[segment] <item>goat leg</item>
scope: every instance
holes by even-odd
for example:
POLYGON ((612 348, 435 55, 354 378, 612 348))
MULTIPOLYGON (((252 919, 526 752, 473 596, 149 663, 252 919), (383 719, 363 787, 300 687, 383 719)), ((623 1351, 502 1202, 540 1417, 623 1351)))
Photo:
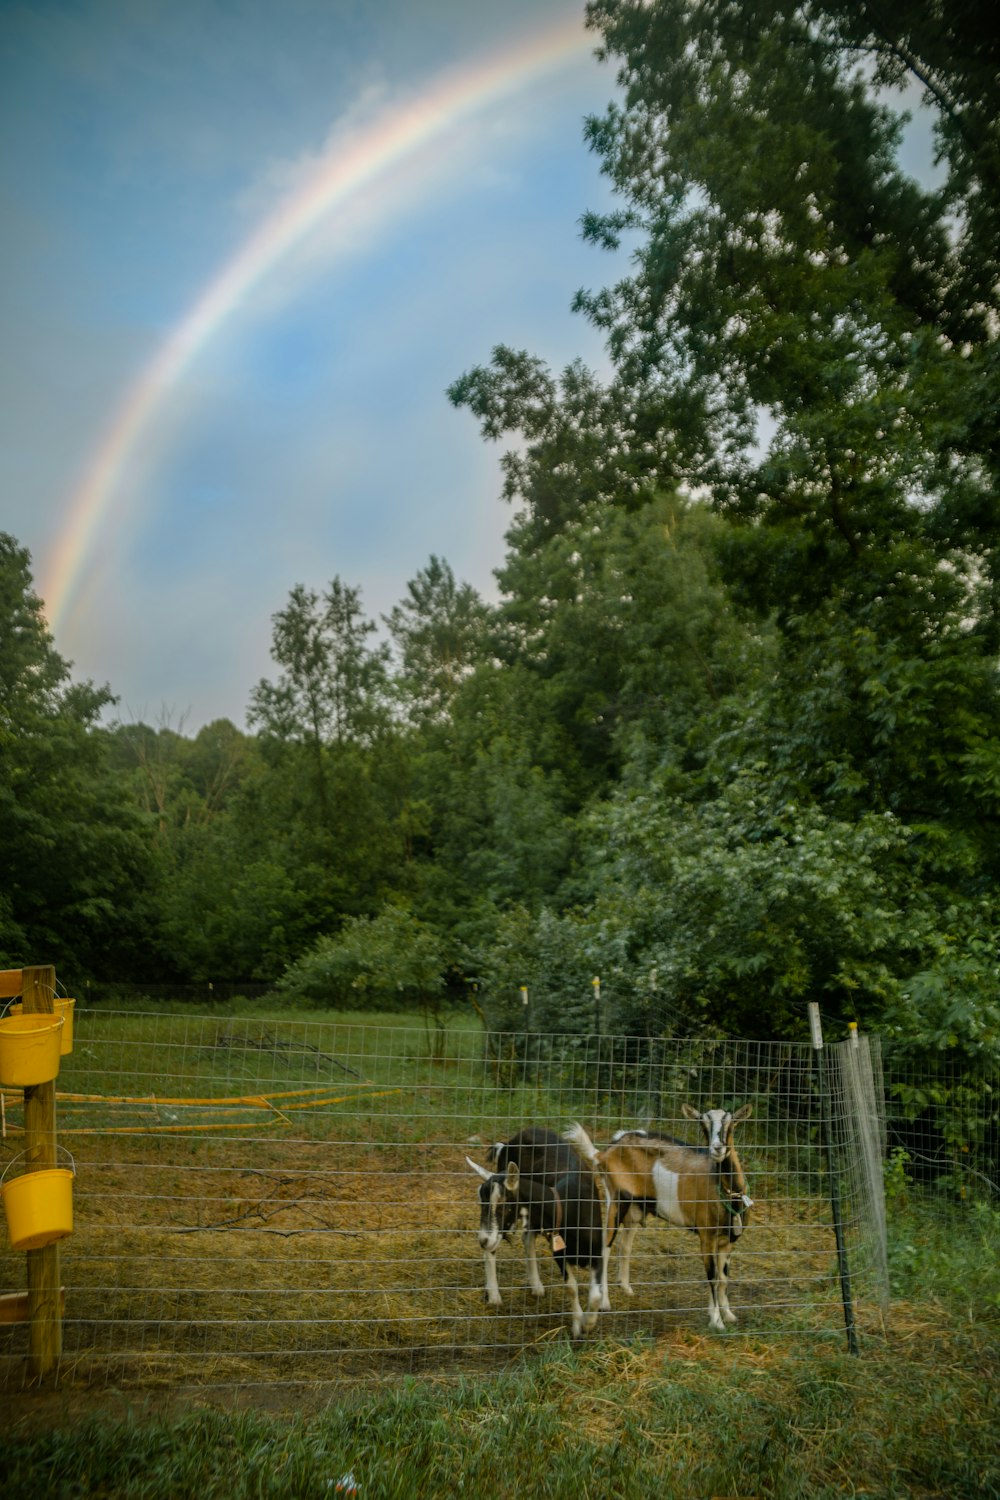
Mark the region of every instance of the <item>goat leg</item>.
POLYGON ((545 1287, 540 1276, 537 1260, 534 1231, 529 1227, 524 1230, 524 1241, 528 1286, 533 1295, 541 1299, 545 1294, 545 1287))
POLYGON ((492 1306, 498 1306, 503 1305, 498 1285, 495 1250, 485 1250, 484 1255, 485 1279, 485 1301, 492 1306))

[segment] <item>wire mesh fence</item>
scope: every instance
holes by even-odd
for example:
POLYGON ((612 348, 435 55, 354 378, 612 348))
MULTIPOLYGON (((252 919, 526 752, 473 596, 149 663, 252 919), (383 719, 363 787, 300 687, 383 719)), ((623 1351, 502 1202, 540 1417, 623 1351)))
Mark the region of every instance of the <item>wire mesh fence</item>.
MULTIPOLYGON (((878 1040, 858 1037, 827 1048, 824 1068, 810 1044, 483 1033, 478 1024, 402 1025, 399 1019, 264 1019, 113 1012, 95 1007, 77 1013, 74 1051, 63 1059, 58 1081, 58 1140, 75 1161, 74 1231, 59 1247, 65 1297, 60 1380, 138 1385, 368 1380, 421 1371, 449 1373, 487 1369, 568 1333, 567 1301, 552 1255, 538 1246, 546 1295, 539 1300, 526 1285, 523 1248, 516 1239, 497 1256, 502 1307, 485 1305, 477 1180, 465 1158, 487 1166, 490 1146, 530 1123, 564 1130, 578 1120, 600 1146, 622 1127, 655 1128, 696 1145, 699 1136, 681 1106, 753 1107, 736 1140, 753 1205, 733 1254, 730 1297, 740 1334, 844 1339, 846 1287, 855 1331, 878 1328, 887 1297, 883 1166, 888 1129, 878 1040)), ((708 1292, 696 1236, 653 1220, 636 1236, 629 1298, 617 1284, 612 1250, 609 1310, 601 1313, 596 1336, 621 1339, 708 1328, 708 1292)), ((0 1328, 0 1385, 25 1382, 28 1330, 17 1324, 0 1328)), ((2 1162, 10 1170, 23 1148, 18 1095, 7 1091, 2 1162)), ((24 1288, 26 1256, 5 1244, 0 1259, 0 1292, 24 1288)))
POLYGON ((972 1201, 996 1202, 1000 1197, 1000 1074, 987 1056, 977 1061, 966 1056, 957 1059, 945 1052, 934 1057, 932 1066, 915 1066, 910 1056, 889 1054, 884 1061, 886 1124, 884 1151, 890 1182, 923 1191, 923 1202, 948 1207, 972 1201))

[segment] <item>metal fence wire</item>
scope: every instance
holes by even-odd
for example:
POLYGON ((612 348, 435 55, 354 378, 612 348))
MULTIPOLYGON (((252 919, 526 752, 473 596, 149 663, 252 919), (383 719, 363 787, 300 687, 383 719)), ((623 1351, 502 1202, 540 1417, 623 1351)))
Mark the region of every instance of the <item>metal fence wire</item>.
MULTIPOLYGON (((531 1123, 563 1130, 580 1121, 599 1146, 623 1127, 653 1128, 697 1145, 698 1130, 681 1108, 753 1106, 735 1136, 753 1206, 733 1254, 730 1296, 739 1335, 818 1338, 862 1337, 880 1327, 888 1293, 883 1165, 888 1142, 882 1057, 877 1039, 854 1036, 817 1052, 809 1043, 488 1034, 463 1021, 403 1027, 396 1018, 285 1020, 113 1012, 94 1007, 77 1013, 73 1053, 63 1058, 57 1085, 57 1140, 75 1161, 73 1233, 60 1244, 60 1277, 66 1293, 59 1380, 96 1384, 315 1382, 487 1369, 568 1333, 567 1300, 555 1262, 541 1241, 538 1259, 547 1294, 539 1300, 526 1285, 524 1254, 518 1237, 497 1255, 502 1307, 487 1306, 478 1230, 478 1181, 466 1157, 486 1167, 490 1146, 531 1123)), ((629 1298, 618 1285, 612 1250, 609 1310, 601 1313, 595 1338, 708 1335, 708 1292, 696 1236, 652 1219, 635 1237, 629 1298)), ((0 1384, 25 1383, 28 1328, 14 1322, 0 1328, 0 1384)), ((7 1089, 1 1165, 11 1168, 24 1148, 20 1095, 7 1089)), ((26 1253, 11 1250, 6 1235, 0 1259, 0 1293, 16 1293, 26 1287, 26 1253)))

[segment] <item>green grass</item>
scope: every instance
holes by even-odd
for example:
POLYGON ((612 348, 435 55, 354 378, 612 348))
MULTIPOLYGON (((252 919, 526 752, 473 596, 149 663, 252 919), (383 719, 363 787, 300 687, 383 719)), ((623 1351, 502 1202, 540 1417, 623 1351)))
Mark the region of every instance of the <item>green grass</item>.
MULTIPOLYGON (((940 1204, 924 1198, 898 1173, 890 1182, 890 1268, 893 1302, 884 1332, 866 1327, 860 1360, 847 1356, 841 1335, 821 1338, 787 1310, 749 1336, 711 1337, 701 1319, 653 1338, 594 1340, 572 1347, 558 1318, 550 1346, 536 1345, 503 1372, 471 1379, 445 1373, 366 1387, 348 1383, 286 1386, 118 1391, 94 1387, 5 1392, 0 1427, 0 1493, 15 1500, 28 1495, 144 1500, 336 1497, 336 1481, 352 1471, 362 1500, 526 1496, 591 1500, 834 1497, 999 1497, 997 1369, 1000 1365, 1000 1302, 995 1273, 1000 1245, 1000 1215, 991 1204, 940 1204)), ((474 1017, 448 1016, 445 1067, 420 1016, 300 1012, 241 1000, 199 1017, 179 1005, 126 1016, 97 1008, 78 1018, 78 1043, 60 1075, 60 1092, 214 1097, 287 1087, 338 1086, 346 1064, 400 1093, 386 1103, 337 1105, 293 1116, 295 1137, 336 1140, 341 1129, 393 1151, 436 1130, 462 1143, 474 1127, 490 1140, 491 1114, 561 1119, 606 1105, 554 1068, 551 1100, 516 1072, 498 1081, 483 1062, 481 1029, 474 1017)), ((130 1122, 129 1111, 61 1105, 60 1126, 85 1154, 87 1137, 69 1135, 72 1126, 130 1122)), ((228 1140, 174 1136, 150 1143, 168 1163, 195 1152, 223 1161, 228 1140)), ((99 1142, 102 1151, 146 1158, 140 1139, 123 1136, 99 1142)), ((762 1153, 754 1177, 759 1197, 768 1198, 762 1153)))
MULTIPOLYGON (((472 1011, 446 1011, 440 1027, 420 1013, 324 1012, 259 1002, 230 1001, 205 1014, 174 1003, 123 1012, 96 1005, 77 1013, 73 1053, 63 1059, 57 1087, 65 1102, 64 1127, 101 1127, 149 1122, 149 1099, 230 1099, 310 1089, 348 1095, 363 1085, 396 1090, 398 1108, 377 1107, 371 1139, 379 1139, 391 1116, 394 1140, 408 1142, 450 1135, 464 1140, 481 1132, 491 1141, 510 1119, 568 1119, 610 1107, 606 1094, 585 1071, 544 1061, 535 1068, 509 1058, 498 1061, 486 1053, 481 1022, 472 1011), (107 1107, 91 1100, 109 1099, 107 1107)), ((296 1114, 296 1130, 304 1136, 337 1133, 331 1107, 296 1114)), ((184 1120, 196 1125, 202 1117, 187 1105, 184 1120)))
POLYGON ((46 1405, 25 1394, 10 1402, 0 1447, 4 1494, 139 1500, 336 1496, 336 1481, 353 1472, 361 1500, 432 1500, 448 1496, 582 1500, 768 1496, 777 1500, 853 1496, 956 1500, 1000 1496, 998 1444, 1000 1331, 996 1303, 981 1306, 980 1290, 995 1268, 999 1217, 994 1210, 931 1212, 913 1200, 894 1207, 892 1240, 895 1297, 884 1337, 867 1338, 863 1358, 798 1339, 732 1341, 681 1331, 667 1338, 573 1348, 563 1341, 498 1375, 473 1381, 408 1379, 395 1386, 350 1391, 318 1411, 303 1412, 301 1393, 270 1392, 270 1411, 216 1407, 184 1410, 181 1395, 172 1396, 172 1415, 112 1417, 99 1415, 114 1393, 94 1393, 51 1430, 44 1430, 46 1405))
MULTIPOLYGON (((429 1090, 445 1088, 451 1111, 474 1118, 483 1089, 483 1039, 478 1017, 458 1013, 447 1016, 445 1064, 434 1055, 441 1035, 418 1014, 323 1012, 260 1004, 235 1011, 232 1001, 205 1015, 173 1004, 124 1013, 96 1006, 78 1015, 73 1052, 62 1060, 57 1090, 65 1101, 64 1126, 100 1127, 148 1122, 149 1099, 230 1099, 311 1090, 322 1096, 375 1088, 414 1091, 416 1106, 404 1115, 419 1138, 432 1102, 429 1090), (107 1107, 92 1101, 95 1096, 109 1100, 107 1107)), ((322 1106, 311 1123, 308 1113, 297 1112, 296 1127, 304 1136, 330 1130, 330 1113, 322 1106)), ((196 1108, 186 1107, 183 1119, 197 1126, 201 1118, 196 1108)))

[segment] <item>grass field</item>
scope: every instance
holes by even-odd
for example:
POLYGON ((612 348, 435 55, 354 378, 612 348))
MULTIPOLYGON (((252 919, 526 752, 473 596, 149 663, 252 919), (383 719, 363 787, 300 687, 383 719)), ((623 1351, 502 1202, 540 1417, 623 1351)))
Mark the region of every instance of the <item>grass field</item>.
MULTIPOLYGON (((484 1309, 474 1229, 475 1184, 464 1163, 515 1121, 580 1117, 600 1124, 642 1114, 651 1086, 641 1068, 518 1067, 516 1059, 484 1060, 479 1026, 452 1017, 443 1040, 418 1017, 351 1017, 221 1008, 209 1018, 160 1007, 150 1016, 84 1013, 60 1078, 59 1131, 77 1159, 77 1226, 62 1255, 67 1292, 66 1352, 57 1388, 28 1389, 20 1377, 25 1329, 2 1330, 9 1374, 0 1439, 0 1490, 5 1496, 327 1496, 351 1472, 362 1496, 741 1496, 997 1496, 998 1213, 986 1203, 944 1209, 895 1178, 889 1203, 891 1307, 863 1306, 862 1358, 845 1353, 834 1251, 812 1126, 787 1084, 784 1053, 751 1071, 717 1059, 696 1084, 743 1098, 754 1081, 760 1106, 743 1151, 758 1206, 737 1258, 738 1334, 709 1336, 699 1258, 678 1230, 640 1234, 635 1303, 602 1316, 600 1335, 571 1345, 557 1286, 540 1309, 522 1288, 519 1253, 502 1256, 503 1310, 484 1309), (796 1113, 795 1140, 777 1102, 796 1113)), ((5 1290, 23 1273, 24 1255, 0 1254, 5 1290)), ((9 1104, 5 1162, 19 1149, 16 1108, 9 1104)))
POLYGON ((111 1392, 18 1398, 8 1404, 0 1444, 4 1494, 139 1500, 334 1496, 337 1482, 353 1473, 359 1496, 388 1500, 435 1500, 439 1497, 550 1497, 554 1500, 674 1500, 866 1496, 921 1500, 975 1500, 1000 1495, 998 1382, 1000 1335, 996 1294, 997 1216, 965 1214, 948 1223, 911 1206, 893 1214, 894 1296, 884 1338, 868 1341, 862 1359, 836 1348, 780 1340, 731 1340, 680 1330, 656 1339, 606 1340, 575 1349, 560 1341, 501 1373, 474 1379, 418 1378, 346 1393, 315 1408, 293 1388, 273 1390, 266 1407, 180 1390, 151 1399, 111 1392))

